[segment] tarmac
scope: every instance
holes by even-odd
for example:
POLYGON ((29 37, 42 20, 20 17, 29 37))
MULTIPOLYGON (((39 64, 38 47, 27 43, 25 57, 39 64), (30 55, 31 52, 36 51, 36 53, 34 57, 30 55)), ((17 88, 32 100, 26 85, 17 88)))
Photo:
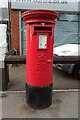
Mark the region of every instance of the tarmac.
POLYGON ((72 77, 67 75, 67 74, 62 75, 64 74, 61 72, 59 73, 58 71, 54 70, 55 75, 54 73, 53 77, 57 79, 54 80, 58 83, 54 82, 54 87, 52 101, 52 105, 48 108, 41 110, 34 109, 29 106, 26 101, 25 83, 25 66, 18 66, 16 67, 12 67, 10 71, 10 83, 4 97, 0 97, 0 117, 5 118, 79 118, 79 94, 78 87, 79 82, 72 77), (61 83, 64 79, 64 83, 62 85, 61 83), (63 75, 63 80, 62 78, 63 75), (58 77, 57 75, 58 73, 58 77), (59 84, 58 82, 59 80, 59 84))
MULTIPOLYGON (((61 71, 54 68, 53 69, 53 78, 52 76, 53 82, 53 88, 56 89, 78 89, 79 87, 80 81, 79 81, 75 79, 74 79, 72 75, 68 75, 67 73, 61 71)), ((23 91, 25 90, 25 86, 26 74, 26 69, 25 65, 21 65, 19 66, 15 66, 11 67, 9 77, 10 75, 10 82, 8 87, 8 91, 20 91, 18 90, 23 91)))

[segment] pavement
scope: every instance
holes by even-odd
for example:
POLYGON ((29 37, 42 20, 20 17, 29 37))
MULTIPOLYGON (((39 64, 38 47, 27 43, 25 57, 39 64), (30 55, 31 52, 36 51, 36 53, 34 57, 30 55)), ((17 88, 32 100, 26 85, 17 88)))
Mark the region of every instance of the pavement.
POLYGON ((27 103, 26 100, 25 83, 25 66, 23 65, 21 66, 15 66, 10 69, 10 83, 8 87, 8 91, 7 89, 6 94, 4 97, 0 97, 0 118, 2 114, 2 118, 78 118, 79 116, 79 97, 79 90, 78 92, 79 83, 80 81, 75 80, 72 76, 68 75, 67 74, 62 72, 55 69, 54 68, 53 79, 53 88, 54 86, 52 101, 52 105, 48 108, 41 110, 32 109, 27 103))
POLYGON ((7 97, 2 98, 2 114, 3 118, 78 118, 78 93, 76 92, 53 92, 53 100, 52 104, 49 108, 41 110, 32 109, 26 102, 26 93, 24 92, 16 93, 10 92, 12 93, 7 93, 7 97))

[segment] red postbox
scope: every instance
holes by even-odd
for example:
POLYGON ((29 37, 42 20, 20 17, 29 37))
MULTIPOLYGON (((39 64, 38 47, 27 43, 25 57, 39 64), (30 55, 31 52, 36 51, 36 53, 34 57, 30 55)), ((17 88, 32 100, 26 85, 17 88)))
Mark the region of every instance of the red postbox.
POLYGON ((59 14, 56 12, 48 10, 29 10, 31 11, 27 11, 22 14, 22 17, 25 22, 26 26, 26 88, 27 102, 34 108, 42 108, 40 109, 47 107, 51 105, 52 101, 52 83, 53 85, 52 79, 53 61, 53 52, 54 34, 54 27, 56 22, 59 17, 59 14))

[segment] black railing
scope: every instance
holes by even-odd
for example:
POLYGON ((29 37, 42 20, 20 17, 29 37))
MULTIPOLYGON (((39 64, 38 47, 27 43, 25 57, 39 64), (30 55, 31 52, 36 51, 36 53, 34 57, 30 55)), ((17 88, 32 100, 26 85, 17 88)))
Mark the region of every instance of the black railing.
MULTIPOLYGON (((56 64, 58 63, 63 64, 69 64, 67 63, 71 64, 76 63, 74 64, 79 63, 80 63, 80 56, 58 56, 54 55, 53 63, 56 64)), ((12 55, 7 55, 5 59, 6 64, 26 64, 26 56, 12 55)))

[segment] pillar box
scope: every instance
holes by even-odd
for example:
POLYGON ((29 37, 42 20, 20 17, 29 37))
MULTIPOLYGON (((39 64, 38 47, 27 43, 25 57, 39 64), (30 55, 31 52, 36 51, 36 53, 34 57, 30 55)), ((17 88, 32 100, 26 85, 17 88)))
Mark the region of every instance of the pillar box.
POLYGON ((59 17, 59 14, 56 12, 48 10, 29 10, 31 11, 27 11, 23 13, 22 12, 22 17, 26 25, 26 91, 27 101, 30 106, 34 108, 38 108, 40 109, 45 108, 51 105, 52 101, 52 87, 53 83, 52 79, 53 63, 53 53, 54 35, 54 30, 55 24, 59 17))

